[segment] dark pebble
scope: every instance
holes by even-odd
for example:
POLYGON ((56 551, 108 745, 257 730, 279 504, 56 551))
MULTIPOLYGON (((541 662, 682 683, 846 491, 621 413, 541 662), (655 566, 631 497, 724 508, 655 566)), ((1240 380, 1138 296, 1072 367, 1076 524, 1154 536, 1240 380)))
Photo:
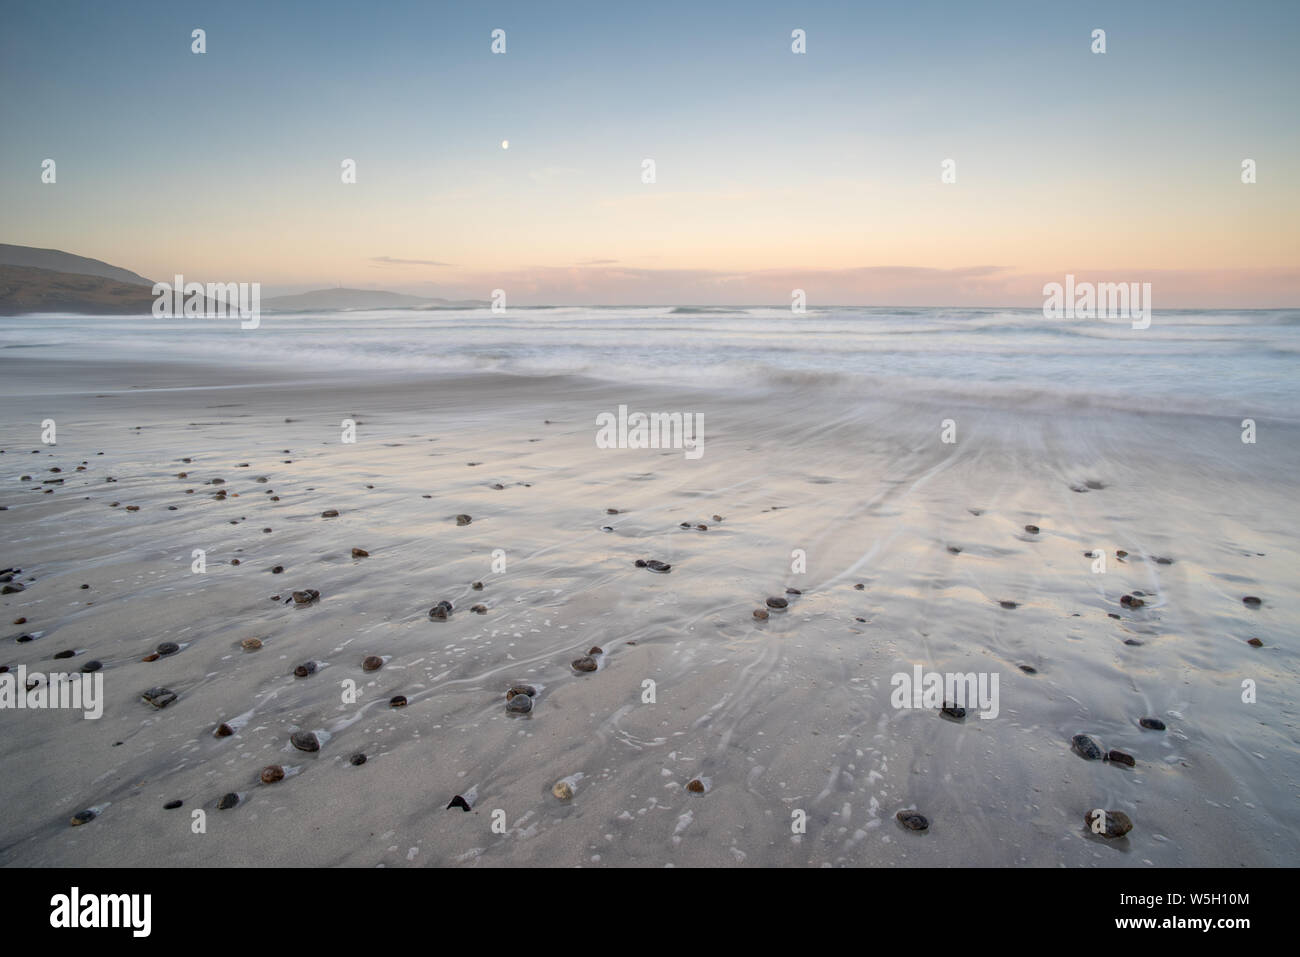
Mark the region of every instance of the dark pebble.
POLYGON ((507 692, 506 697, 507 703, 518 695, 525 695, 529 697, 536 697, 536 690, 533 686, 524 684, 518 684, 512 686, 507 692))
POLYGON ((471 607, 471 612, 479 614, 486 614, 488 610, 486 606, 481 604, 477 604, 471 607))
POLYGON ((1253 596, 1247 596, 1242 599, 1243 603, 1250 607, 1259 607, 1262 603, 1260 598, 1253 596))
POLYGON ((153 688, 142 693, 142 698, 156 708, 161 709, 177 700, 177 694, 165 688, 153 688))
POLYGON ((769 608, 779 610, 788 608, 788 603, 787 599, 778 597, 768 597, 765 603, 769 608))
POLYGON ((378 656, 371 655, 364 658, 362 664, 363 671, 372 672, 378 670, 383 666, 384 662, 382 658, 378 656))
POLYGON ((168 656, 177 653, 181 650, 179 644, 172 642, 162 642, 157 646, 156 651, 160 656, 168 656))
POLYGON ((1034 534, 1038 534, 1040 530, 1038 526, 1030 524, 1023 527, 1027 533, 1034 534))
POLYGON ((1120 811, 1109 810, 1105 811, 1097 810, 1091 810, 1085 816, 1085 822, 1090 831, 1108 839, 1119 838, 1131 831, 1133 826, 1132 822, 1126 814, 1120 811))
POLYGON ((471 586, 473 590, 483 590, 484 586, 483 582, 479 581, 475 581, 471 586))
POLYGON ((1093 738, 1086 734, 1076 734, 1072 739, 1072 748, 1083 758, 1090 760, 1103 759, 1104 752, 1093 738))
POLYGON ((665 573, 671 570, 671 565, 658 560, 647 560, 645 563, 645 567, 652 571, 665 573))
POLYGON ((519 714, 526 714, 532 711, 533 705, 533 697, 526 694, 516 694, 507 701, 506 708, 507 712, 519 714))
POLYGON ((365 753, 358 753, 351 756, 349 760, 353 766, 359 766, 365 764, 367 760, 365 753))
POLYGON ((283 780, 285 776, 285 772, 282 766, 276 765, 271 765, 263 769, 260 775, 261 783, 268 784, 272 784, 283 780))
POLYGON ((459 526, 467 526, 472 522, 472 518, 467 514, 460 514, 456 516, 456 524, 459 526))
POLYGON ((240 800, 238 793, 231 792, 224 795, 217 803, 217 808, 222 810, 234 808, 239 804, 240 800))
POLYGON ((1253 647, 1258 648, 1263 646, 1262 640, 1256 637, 1248 639, 1247 643, 1253 647))
POLYGON ((1018 603, 1013 601, 1005 601, 1000 601, 1001 607, 1005 609, 1014 609, 1018 607, 1018 603))
POLYGON ((1034 667, 1026 665, 1020 665, 1019 667, 1022 672, 1029 675, 1034 675, 1038 673, 1034 667))
POLYGON ((225 737, 232 736, 235 732, 233 728, 227 723, 222 723, 214 730, 214 735, 217 737, 225 737))
POLYGON ((87 809, 78 812, 72 816, 69 823, 73 826, 79 826, 89 822, 97 816, 97 812, 87 809))
POLYGON ((293 673, 297 678, 307 677, 313 674, 317 671, 317 664, 313 661, 308 661, 296 666, 293 673))
POLYGON ((170 810, 179 808, 183 805, 183 801, 178 799, 170 801, 164 804, 164 809, 170 810))
POLYGON ((923 831, 928 829, 929 825, 928 819, 923 815, 911 810, 900 811, 896 814, 896 818, 905 828, 915 831, 923 831))
POLYGON ((299 731, 291 734, 291 743, 296 749, 307 752, 317 752, 320 748, 320 744, 317 737, 313 732, 307 731, 299 731))
POLYGON ((753 617, 758 620, 767 620, 769 617, 769 612, 765 609, 759 608, 761 609, 755 609, 753 613, 753 617))
POLYGON ((370 553, 364 549, 358 548, 351 548, 351 556, 354 558, 360 558, 369 557, 370 553))
POLYGON ((322 512, 321 515, 322 517, 327 518, 337 517, 340 513, 335 509, 329 509, 322 512))
POLYGON ((1161 719, 1150 717, 1144 717, 1139 720, 1139 725, 1146 730, 1162 731, 1166 730, 1166 725, 1161 719))
POLYGON ((389 702, 390 707, 395 708, 405 707, 408 703, 407 698, 403 695, 394 695, 389 702))
POLYGON ((784 592, 788 595, 792 595, 797 596, 802 595, 802 591, 798 589, 792 588, 787 588, 784 592))
POLYGON ((1131 767, 1135 766, 1136 762, 1133 756, 1119 750, 1113 749, 1107 753, 1107 759, 1111 762, 1131 767))
POLYGON ((456 795, 447 806, 447 809, 459 808, 468 813, 471 809, 470 806, 463 796, 460 795, 456 795))
POLYGON ((940 710, 943 716, 956 720, 963 720, 967 714, 966 709, 944 701, 944 703, 940 710))
POLYGON ((56 653, 53 657, 56 659, 63 659, 75 657, 76 652, 72 650, 66 650, 56 653))
POLYGON ((96 660, 92 660, 85 663, 80 669, 82 673, 93 673, 101 670, 103 666, 101 661, 96 660))
POLYGON ((598 669, 597 662, 590 656, 584 656, 574 660, 571 664, 574 670, 581 672, 592 672, 598 669))

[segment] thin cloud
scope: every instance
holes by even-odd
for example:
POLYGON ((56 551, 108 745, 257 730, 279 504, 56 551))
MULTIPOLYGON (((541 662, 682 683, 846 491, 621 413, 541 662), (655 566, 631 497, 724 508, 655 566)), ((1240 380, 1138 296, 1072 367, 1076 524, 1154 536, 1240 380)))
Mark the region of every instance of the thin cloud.
POLYGON ((614 259, 589 259, 591 260, 580 261, 575 265, 582 266, 610 265, 619 263, 621 261, 614 259))
POLYGON ((386 265, 404 265, 447 266, 453 266, 454 264, 430 260, 406 259, 397 258, 386 256, 371 257, 370 261, 386 265))

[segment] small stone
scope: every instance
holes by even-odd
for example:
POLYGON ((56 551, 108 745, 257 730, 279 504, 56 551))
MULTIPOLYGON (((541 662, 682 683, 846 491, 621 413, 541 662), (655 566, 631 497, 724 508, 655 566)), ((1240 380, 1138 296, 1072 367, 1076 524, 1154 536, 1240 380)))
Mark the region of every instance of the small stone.
POLYGON ((1129 638, 1124 641, 1124 645, 1139 647, 1144 644, 1140 640, 1129 638))
POLYGON ((767 620, 769 617, 769 613, 767 609, 761 608, 759 609, 755 609, 753 613, 753 617, 758 620, 767 620))
POLYGON ((183 804, 182 800, 176 799, 168 802, 164 804, 164 809, 171 810, 180 808, 183 804))
POLYGON ((598 646, 594 646, 590 648, 587 654, 591 656, 598 655, 603 655, 603 649, 598 646))
POLYGON ((853 586, 855 590, 864 590, 866 586, 862 583, 857 583, 853 586))
POLYGON ((1255 608, 1261 606, 1262 600, 1255 596, 1247 596, 1242 599, 1243 603, 1250 607, 1255 608))
POLYGON ((1144 717, 1139 720, 1139 725, 1146 730, 1162 731, 1166 730, 1166 724, 1160 719, 1152 717, 1144 717))
POLYGON ((367 756, 363 753, 357 753, 352 755, 349 760, 351 765, 358 766, 365 764, 367 760, 367 756))
POLYGON ((77 653, 72 650, 65 650, 57 653, 52 657, 55 659, 65 659, 74 657, 77 653))
POLYGON ((1136 762, 1133 756, 1122 751, 1111 749, 1105 757, 1111 762, 1131 767, 1135 766, 1136 762))
POLYGON ((670 571, 671 565, 658 560, 647 560, 645 563, 645 567, 652 571, 666 573, 670 571))
POLYGON ((260 649, 264 646, 260 639, 254 637, 252 638, 248 638, 241 641, 241 647, 244 651, 249 652, 255 651, 260 649))
POLYGON ((405 707, 408 703, 407 698, 403 695, 396 695, 390 698, 389 705, 393 708, 398 708, 405 707))
POLYGON ((372 655, 364 658, 362 664, 363 671, 372 672, 380 669, 384 663, 383 659, 378 656, 372 655))
POLYGON ((518 695, 525 695, 529 697, 535 697, 537 692, 533 686, 524 684, 518 684, 512 686, 507 692, 506 697, 507 703, 518 695))
POLYGON ((320 750, 320 743, 318 738, 313 732, 307 731, 299 731, 291 734, 290 739, 292 746, 299 750, 307 752, 316 752, 320 750))
POLYGON ((564 801, 572 799, 574 793, 570 784, 565 781, 559 781, 552 787, 552 794, 558 799, 564 801))
POLYGON ((21 625, 27 623, 28 618, 24 617, 20 617, 15 619, 12 623, 14 625, 21 625))
POLYGON ((929 826, 929 822, 927 818, 913 810, 897 811, 896 818, 905 828, 915 831, 923 831, 927 830, 929 826))
POLYGON ((1018 607, 1018 603, 1013 601, 1005 600, 1000 602, 1001 607, 1005 609, 1014 609, 1018 607))
POLYGON ((788 595, 798 596, 802 595, 802 591, 798 589, 790 587, 785 590, 785 593, 788 595))
POLYGON ((698 779, 692 779, 686 786, 687 790, 693 793, 704 793, 705 787, 702 781, 698 779))
POLYGON ((239 804, 240 800, 239 795, 233 791, 224 795, 217 803, 217 809, 225 810, 234 808, 239 804))
POLYGON ((152 662, 160 659, 161 655, 156 652, 148 654, 141 659, 142 662, 152 662))
POLYGON ((370 553, 362 548, 351 548, 351 556, 354 558, 360 558, 369 557, 370 553))
MULTIPOLYGON (((231 560, 231 566, 237 566, 241 564, 241 560, 236 558, 231 560)), ((231 524, 236 524, 232 520, 231 524)))
POLYGON ((481 604, 476 604, 471 607, 471 612, 478 614, 486 614, 488 610, 486 606, 481 604))
POLYGON ((278 765, 270 765, 262 770, 260 776, 262 783, 267 784, 272 784, 283 780, 285 776, 285 772, 283 767, 278 765))
POLYGON ((471 807, 464 797, 460 795, 455 795, 445 809, 450 809, 459 808, 467 813, 471 811, 471 807))
POLYGON ((606 508, 606 514, 613 515, 619 514, 619 510, 615 508, 606 508))
POLYGON ((1085 816, 1085 822, 1088 828, 1094 833, 1109 839, 1119 838, 1131 831, 1133 826, 1132 822, 1126 814, 1120 811, 1096 809, 1088 812, 1085 816))
POLYGON ((533 705, 533 697, 526 694, 517 694, 508 699, 506 707, 507 712, 518 714, 526 714, 532 711, 533 705))
POLYGON ((1263 646, 1262 640, 1256 637, 1252 637, 1246 642, 1253 647, 1259 648, 1263 646))
POLYGON ((307 661, 295 667, 294 672, 295 677, 301 678, 313 675, 317 670, 318 667, 315 661, 307 661))
POLYGON ((1038 673, 1034 667, 1027 665, 1020 665, 1019 667, 1022 672, 1028 675, 1034 675, 1038 673))
POLYGON ((636 567, 643 568, 647 565, 646 561, 642 559, 637 559, 634 563, 636 567))
POLYGON ((468 526, 472 521, 471 515, 466 514, 458 514, 456 517, 456 524, 459 526, 468 526))
POLYGON ((83 673, 92 673, 101 670, 103 666, 101 662, 97 660, 92 660, 85 663, 80 670, 83 673))
POLYGON ((953 554, 960 554, 962 550, 959 546, 949 546, 947 548, 948 551, 953 554))
POLYGON ((1132 595, 1126 594, 1121 597, 1120 601, 1123 606, 1133 608, 1143 607, 1145 603, 1143 599, 1135 597, 1132 595))
POLYGON ((97 812, 90 809, 86 809, 78 812, 71 817, 70 822, 71 826, 79 826, 89 822, 97 817, 97 812))
POLYGON ((598 666, 596 661, 590 656, 584 656, 574 660, 571 664, 574 670, 581 672, 592 672, 596 671, 598 666))
POLYGON ((276 565, 272 567, 271 572, 273 574, 279 574, 283 573, 284 569, 283 565, 276 565))
POLYGON ((168 656, 177 653, 181 650, 179 644, 172 642, 162 642, 157 646, 156 651, 159 656, 168 656))
POLYGON ((787 609, 788 603, 787 599, 779 597, 768 597, 765 602, 768 608, 779 610, 787 609))
POLYGON ((321 517, 326 518, 338 517, 339 513, 337 509, 329 509, 321 512, 321 517))
POLYGON ((91 585, 87 584, 83 584, 79 587, 83 590, 89 589, 91 585))
POLYGON ((218 737, 218 738, 231 736, 235 734, 235 730, 227 723, 220 723, 214 731, 214 736, 218 737))
POLYGON ((159 687, 150 689, 142 693, 142 698, 156 708, 161 709, 177 700, 177 694, 168 689, 159 687))
POLYGON ((1117 619, 1117 620, 1121 618, 1121 616, 1115 613, 1107 613, 1109 618, 1110 617, 1113 619, 1117 619))
POLYGON ((724 520, 722 516, 715 513, 712 517, 713 522, 721 522, 724 520))
POLYGON ((1023 527, 1027 533, 1032 534, 1037 534, 1041 531, 1038 526, 1030 524, 1023 527))
POLYGON ((0 594, 10 594, 24 591, 26 586, 19 582, 5 583, 2 589, 0 587, 0 594))
POLYGON ((1163 565, 1169 565, 1173 564, 1173 559, 1166 557, 1155 557, 1155 563, 1163 565))
POLYGON ((940 710, 942 715, 955 720, 964 720, 967 712, 965 708, 945 701, 940 710))
POLYGON ((1080 756, 1088 760, 1103 759, 1104 752, 1094 739, 1086 734, 1075 734, 1072 739, 1072 747, 1080 756))
POLYGON ((708 530, 708 526, 704 524, 697 524, 696 527, 699 530, 706 531, 708 530))
POLYGON ((1127 557, 1129 553, 1125 550, 1117 549, 1115 553, 1118 558, 1122 559, 1127 557))
POLYGON ((307 589, 305 590, 292 592, 292 600, 296 607, 308 606, 320 600, 320 592, 314 589, 307 589))
POLYGON ((484 586, 484 583, 480 581, 476 581, 471 586, 473 590, 483 590, 484 586))

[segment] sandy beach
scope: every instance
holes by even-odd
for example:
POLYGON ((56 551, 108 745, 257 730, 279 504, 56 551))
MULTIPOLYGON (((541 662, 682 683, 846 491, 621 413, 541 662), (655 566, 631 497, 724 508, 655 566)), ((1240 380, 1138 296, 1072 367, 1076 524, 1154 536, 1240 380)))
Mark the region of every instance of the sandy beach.
POLYGON ((1261 418, 1259 443, 1243 445, 1239 416, 1026 403, 1013 408, 885 388, 844 398, 792 382, 749 391, 622 383, 584 377, 362 370, 33 357, 9 349, 0 360, 0 530, 16 590, 4 595, 0 664, 45 672, 102 662, 104 715, 23 709, 0 713, 0 865, 697 866, 1289 866, 1298 860, 1295 480, 1300 454, 1295 425, 1261 418), (999 676, 999 714, 988 720, 891 705, 891 677, 923 669, 999 676), (705 453, 693 461, 679 449, 598 448, 596 417, 619 407, 703 413, 705 453), (1134 831, 1119 841, 1090 834, 1083 817, 1094 807, 1127 813, 1134 831), (1079 733, 1136 761, 1085 760, 1071 744, 1079 733), (508 713, 506 691, 519 682, 534 687, 529 714, 508 713), (928 831, 910 832, 895 817, 908 809, 927 816, 928 831), (152 688, 177 695, 164 709, 141 699, 152 688), (298 732, 315 733, 318 752, 291 745, 298 732), (44 419, 57 422, 57 445, 40 442, 44 419), (321 597, 299 608, 290 595, 310 588, 321 597), (595 672, 572 667, 596 645, 595 672), (343 419, 356 421, 356 442, 341 441, 343 419), (944 419, 956 422, 956 442, 940 440, 944 419), (261 771, 276 764, 286 777, 262 784, 261 771), (444 621, 428 615, 444 599, 454 607, 444 621), (144 661, 165 641, 180 650, 144 661), (637 559, 671 564, 657 575, 637 559))

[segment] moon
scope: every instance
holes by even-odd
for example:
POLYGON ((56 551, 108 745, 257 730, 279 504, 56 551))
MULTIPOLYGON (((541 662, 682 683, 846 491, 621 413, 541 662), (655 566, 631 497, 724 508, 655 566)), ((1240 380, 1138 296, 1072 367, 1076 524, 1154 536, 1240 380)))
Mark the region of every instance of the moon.
POLYGON ((501 148, 504 150, 508 150, 509 146, 509 141, 504 139, 501 143, 501 148))

